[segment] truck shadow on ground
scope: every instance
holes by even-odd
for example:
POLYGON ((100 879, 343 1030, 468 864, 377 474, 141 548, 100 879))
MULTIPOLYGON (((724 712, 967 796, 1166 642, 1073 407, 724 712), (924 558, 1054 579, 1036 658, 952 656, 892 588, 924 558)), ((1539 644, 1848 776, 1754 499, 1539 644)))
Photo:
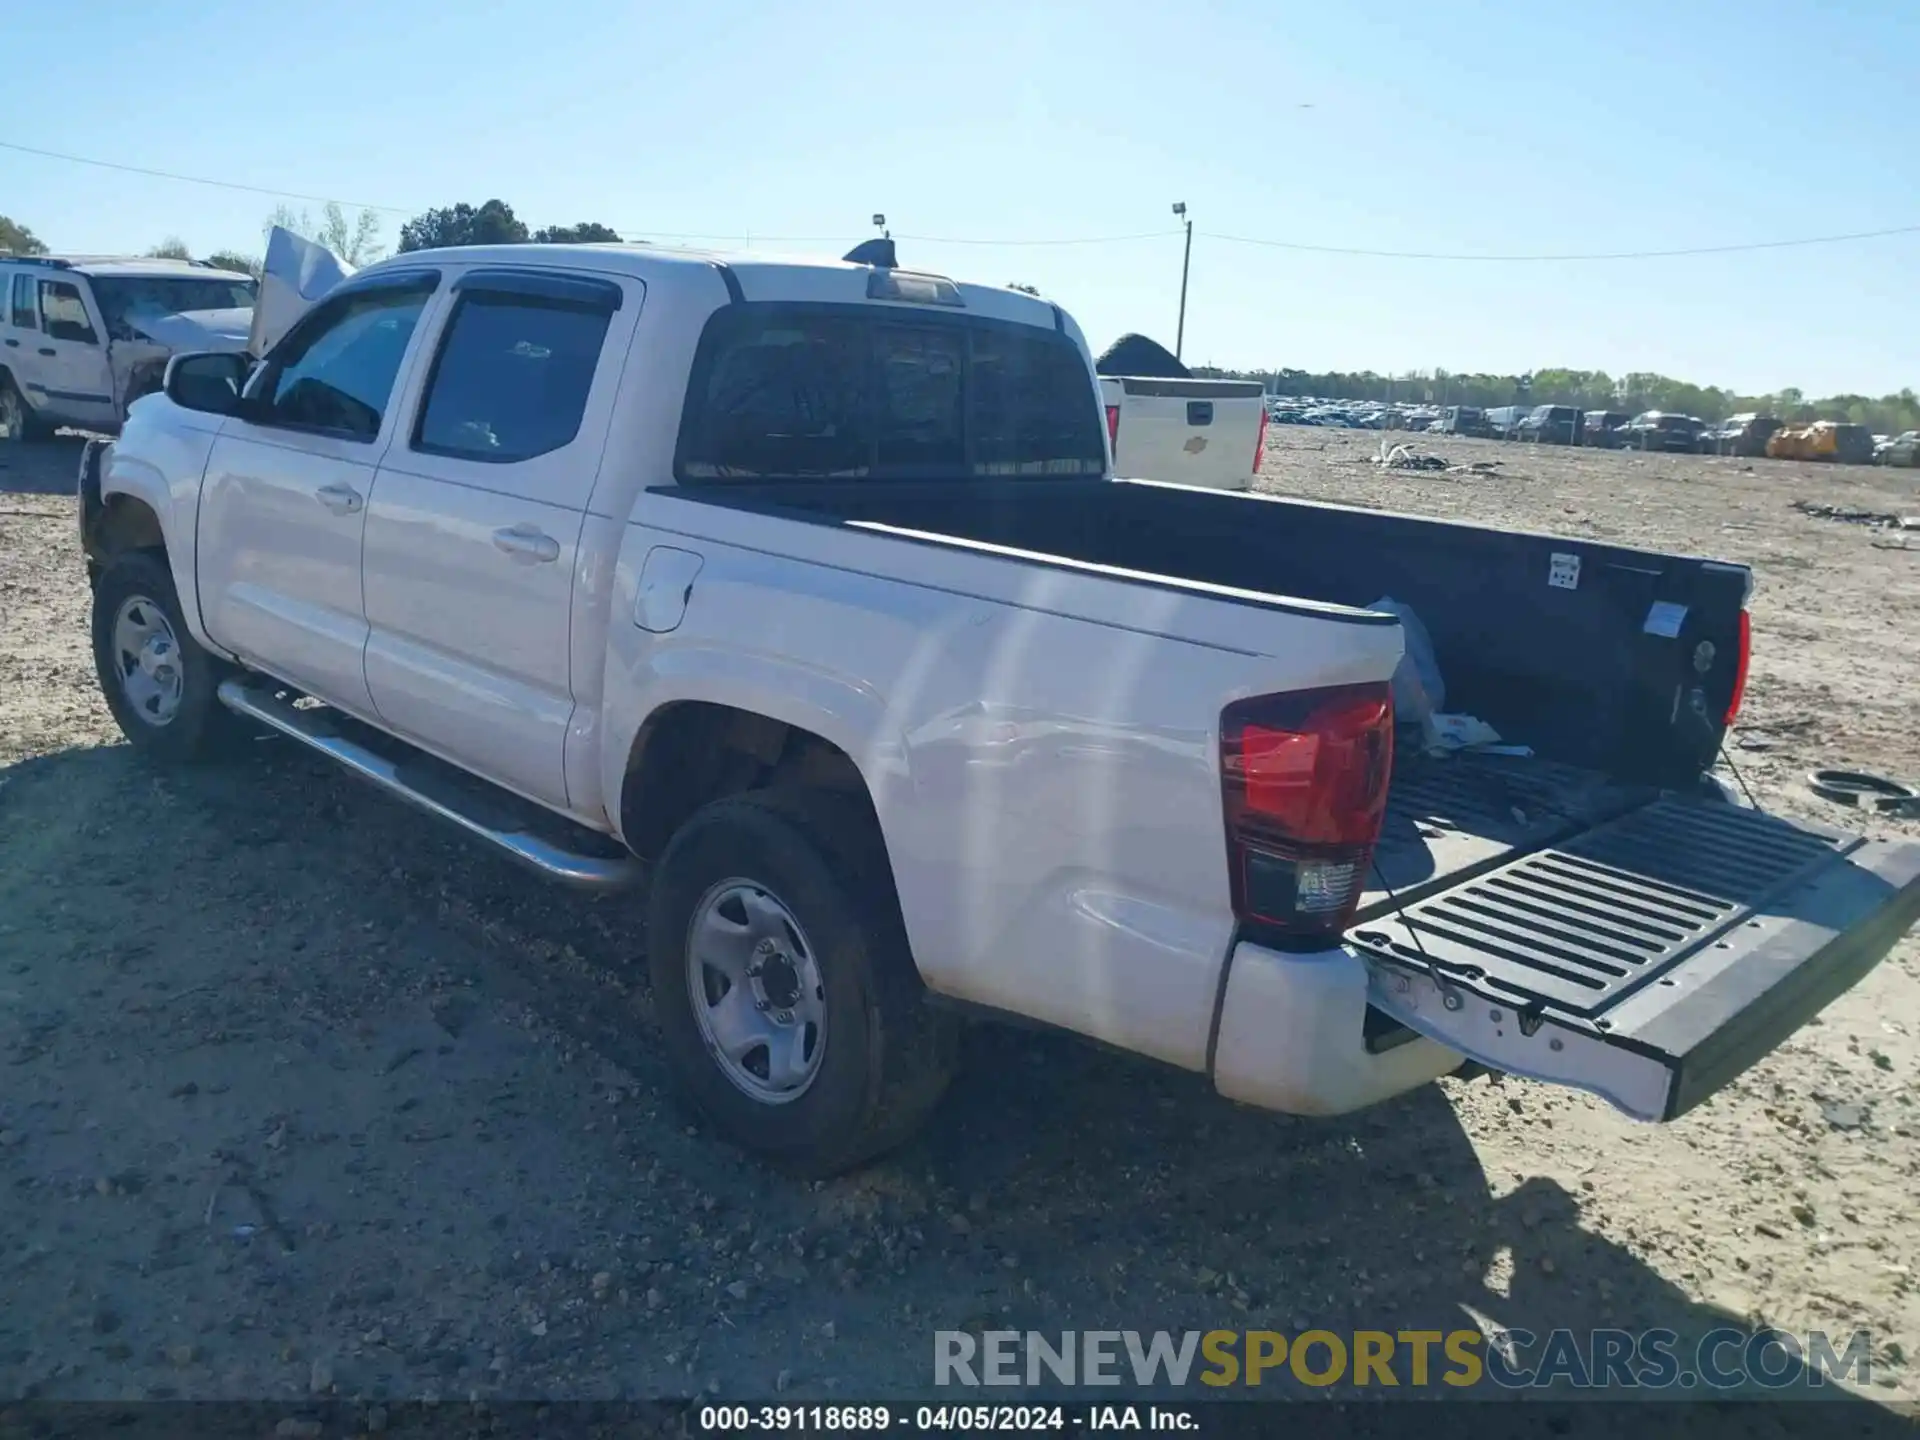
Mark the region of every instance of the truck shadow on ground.
MULTIPOLYGON (((937 1330, 1138 1330, 1517 1331, 1670 1330, 1684 1372, 1701 1337, 1748 1323, 1692 1296, 1584 1221, 1581 1196, 1544 1177, 1488 1176, 1446 1087, 1430 1087, 1364 1114, 1320 1121, 1271 1116, 1225 1103, 1200 1078, 1115 1056, 1068 1038, 983 1027, 968 1033, 965 1069, 921 1138, 858 1174, 815 1186, 769 1174, 665 1106, 622 1139, 666 1159, 732 1223, 791 1239, 813 1267, 791 1291, 708 1322, 706 1361, 749 1376, 818 1333, 840 1333, 834 1390, 819 1389, 825 1364, 801 1364, 792 1395, 912 1395, 927 1390, 937 1330)), ((363 934, 403 937, 412 964, 449 967, 477 1006, 525 1005, 655 1093, 665 1084, 636 970, 639 906, 631 900, 582 901, 530 879, 279 741, 259 741, 232 764, 161 776, 123 747, 62 752, 0 770, 0 855, 16 898, 61 887, 62 904, 21 918, 56 931, 49 955, 93 943, 78 913, 141 905, 157 865, 199 891, 188 934, 202 933, 171 982, 217 991, 235 927, 273 926, 262 903, 270 896, 363 934)), ((1869 1433, 1892 1413, 1811 1381, 1801 1362, 1774 1349, 1765 1360, 1780 1389, 1750 1385, 1735 1394, 1810 1393, 1847 1404, 1824 1412, 1848 1433, 1869 1433)), ((593 1338, 613 1355, 643 1352, 657 1319, 608 1315, 593 1338)), ((292 964, 281 983, 327 988, 330 1006, 351 1005, 355 973, 292 964)), ((461 1193, 418 1193, 411 1202, 452 1223, 479 1202, 461 1193)), ((1274 1370, 1251 1395, 1304 1396, 1314 1388, 1274 1370)), ((569 1223, 535 1208, 515 1218, 516 1236, 569 1223)), ((1427 1395, 1453 1395, 1437 1350, 1427 1395)), ((1668 1391, 1670 1398, 1725 1397, 1705 1385, 1668 1391)), ((1395 1360, 1403 1396, 1415 1393, 1405 1360, 1395 1360)), ((1722 1368, 1738 1363, 1739 1347, 1717 1351, 1722 1368)), ((1542 1359, 1539 1341, 1518 1362, 1542 1359)))
POLYGON ((87 437, 63 434, 49 441, 19 446, 0 438, 0 494, 53 495, 70 495, 75 491, 79 461, 87 437))

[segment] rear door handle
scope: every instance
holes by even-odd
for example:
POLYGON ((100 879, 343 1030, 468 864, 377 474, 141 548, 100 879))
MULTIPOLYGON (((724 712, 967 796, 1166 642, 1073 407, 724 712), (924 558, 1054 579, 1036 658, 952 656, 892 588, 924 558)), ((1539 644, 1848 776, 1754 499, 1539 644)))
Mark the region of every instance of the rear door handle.
POLYGON ((335 515, 349 515, 362 510, 363 502, 361 495, 348 485, 337 483, 322 487, 315 492, 318 500, 335 515))
POLYGON ((7 338, 4 343, 8 348, 18 348, 20 343, 17 339, 11 338, 7 338))
POLYGON ((497 548, 518 562, 527 563, 547 563, 557 560, 561 548, 557 540, 533 527, 525 524, 493 531, 493 542, 497 548))
POLYGON ((58 353, 56 349, 48 347, 40 347, 37 353, 43 357, 57 357, 58 353))

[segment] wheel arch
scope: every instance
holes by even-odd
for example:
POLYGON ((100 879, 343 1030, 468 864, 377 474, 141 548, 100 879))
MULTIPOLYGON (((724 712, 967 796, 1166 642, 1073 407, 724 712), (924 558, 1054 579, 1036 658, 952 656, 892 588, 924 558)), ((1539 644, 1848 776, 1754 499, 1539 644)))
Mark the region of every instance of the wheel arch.
POLYGON ((622 839, 642 860, 656 861, 673 834, 700 806, 727 796, 775 786, 796 786, 845 794, 859 804, 885 840, 878 809, 868 778, 846 746, 823 732, 815 717, 794 717, 720 700, 688 697, 666 701, 648 714, 628 747, 618 795, 618 820, 622 839))
MULTIPOLYGON (((180 499, 160 468, 113 441, 91 441, 83 453, 79 479, 81 541, 90 574, 96 574, 117 556, 132 550, 159 551, 172 571, 183 619, 196 640, 219 655, 231 658, 206 632, 196 582, 194 520, 197 513, 198 489, 211 437, 198 456, 199 468, 189 468, 191 486, 180 499)), ((191 467, 195 457, 180 457, 191 467)))

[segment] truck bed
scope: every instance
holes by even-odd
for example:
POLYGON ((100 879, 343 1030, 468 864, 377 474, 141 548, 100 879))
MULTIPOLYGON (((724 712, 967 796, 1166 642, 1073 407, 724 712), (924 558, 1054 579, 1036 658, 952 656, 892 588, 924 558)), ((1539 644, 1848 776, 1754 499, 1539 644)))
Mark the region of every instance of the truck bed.
MULTIPOLYGON (((1716 758, 1738 667, 1747 570, 1704 559, 1327 504, 1150 483, 1036 478, 1011 482, 967 481, 727 483, 674 491, 682 497, 779 513, 813 523, 894 527, 916 543, 939 543, 939 537, 1018 549, 1026 561, 1062 560, 1227 587, 1261 596, 1365 607, 1388 595, 1413 607, 1432 637, 1446 689, 1446 710, 1474 715, 1545 760, 1627 783, 1691 787, 1716 758)), ((1568 773, 1537 767, 1524 771, 1560 798, 1588 799, 1590 791, 1568 773)))

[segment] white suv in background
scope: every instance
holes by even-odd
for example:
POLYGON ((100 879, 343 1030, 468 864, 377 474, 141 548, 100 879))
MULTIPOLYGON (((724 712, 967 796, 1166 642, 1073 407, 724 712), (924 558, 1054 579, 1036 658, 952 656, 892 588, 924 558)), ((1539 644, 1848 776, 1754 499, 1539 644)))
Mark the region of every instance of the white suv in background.
POLYGON ((244 350, 258 286, 251 276, 189 261, 141 258, 0 256, 0 439, 19 441, 43 437, 62 425, 109 433, 118 432, 131 402, 159 389, 168 358, 182 351, 244 350))

